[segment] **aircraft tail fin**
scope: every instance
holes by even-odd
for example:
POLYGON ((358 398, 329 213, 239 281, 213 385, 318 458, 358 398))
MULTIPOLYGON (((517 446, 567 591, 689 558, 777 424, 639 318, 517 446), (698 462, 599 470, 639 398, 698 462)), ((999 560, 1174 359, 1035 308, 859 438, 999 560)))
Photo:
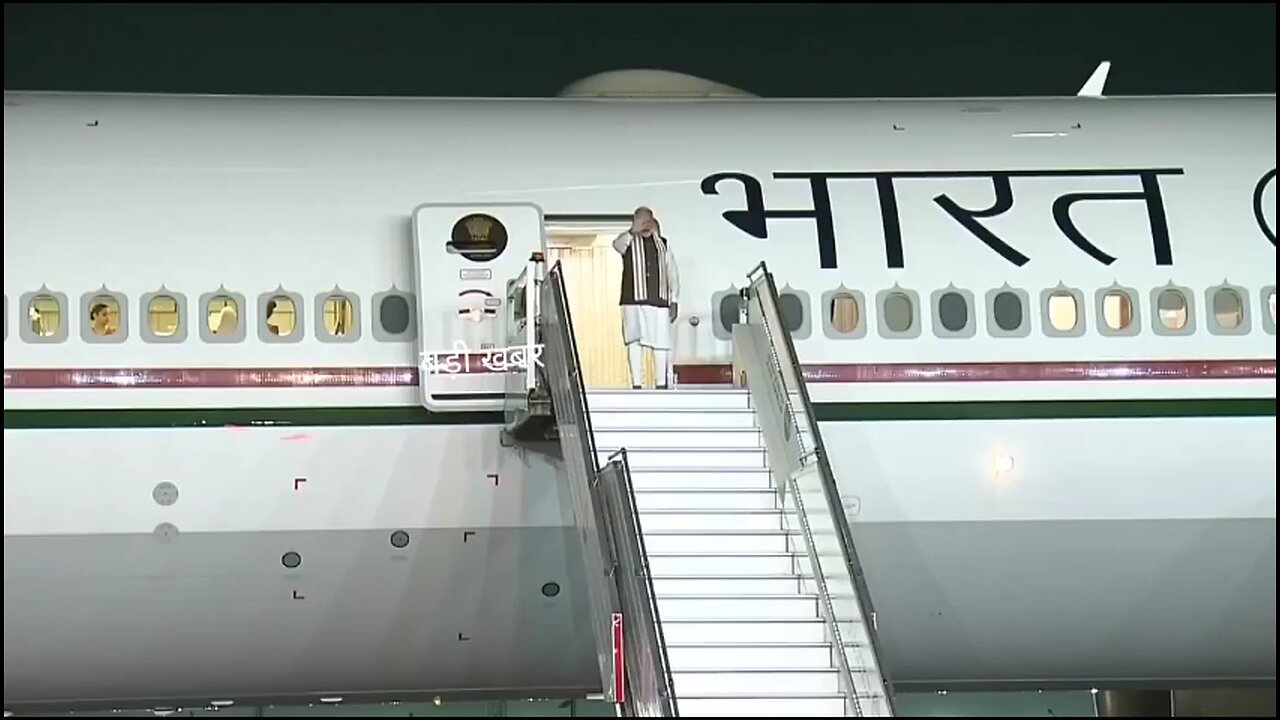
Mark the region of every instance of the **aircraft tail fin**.
POLYGON ((1102 98, 1106 81, 1111 65, 1111 61, 1102 61, 1077 93, 1078 97, 1102 98))

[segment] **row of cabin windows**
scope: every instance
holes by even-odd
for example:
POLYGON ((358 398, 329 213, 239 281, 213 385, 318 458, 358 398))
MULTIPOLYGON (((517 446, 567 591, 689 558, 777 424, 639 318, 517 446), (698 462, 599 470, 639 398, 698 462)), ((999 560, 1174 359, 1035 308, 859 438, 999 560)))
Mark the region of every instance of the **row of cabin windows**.
MULTIPOLYGON (((304 304, 301 295, 276 290, 258 298, 259 338, 269 342, 296 342, 305 335, 304 304)), ((143 296, 140 320, 144 339, 151 342, 181 342, 187 335, 186 298, 180 293, 164 290, 143 296)), ((127 301, 123 294, 109 292, 87 294, 83 299, 84 323, 81 334, 87 342, 121 342, 129 336, 127 301)), ((236 342, 244 339, 244 298, 240 294, 220 291, 202 296, 198 332, 206 341, 215 343, 236 342)), ((318 295, 315 300, 317 338, 329 342, 352 342, 360 337, 359 298, 352 293, 331 292, 318 295)), ((63 294, 43 290, 23 296, 27 316, 21 334, 25 340, 38 343, 59 342, 67 338, 67 325, 64 318, 65 298, 63 294)), ((373 335, 381 341, 407 341, 415 338, 414 298, 412 294, 393 290, 375 294, 373 335)), ((8 299, 5 295, 5 338, 8 338, 8 299)))
MULTIPOLYGON (((1035 307, 1026 291, 1007 287, 989 291, 984 302, 989 335, 997 337, 1024 337, 1031 333, 1031 317, 1035 307)), ((1083 335, 1087 326, 1085 293, 1077 289, 1060 287, 1042 291, 1039 306, 1042 330, 1046 335, 1069 337, 1083 335)), ((976 335, 978 304, 971 292, 953 287, 932 293, 933 332, 937 337, 960 338, 976 335)), ((835 339, 864 337, 870 324, 865 297, 860 291, 843 289, 824 293, 822 319, 825 336, 835 339)), ((1191 335, 1196 331, 1195 293, 1187 288, 1168 286, 1151 291, 1152 331, 1159 335, 1191 335)), ((1097 327, 1102 335, 1129 336, 1138 334, 1142 325, 1139 296, 1136 290, 1114 287, 1096 291, 1097 327)), ((1226 335, 1246 334, 1250 331, 1249 293, 1242 288, 1226 285, 1209 289, 1203 294, 1208 307, 1205 320, 1211 333, 1226 335)), ((917 292, 896 288, 878 293, 875 301, 879 311, 878 332, 886 338, 918 337, 921 331, 920 302, 917 292)), ((799 340, 810 335, 807 297, 803 292, 787 289, 779 293, 779 315, 783 325, 799 340)), ((735 292, 724 292, 718 300, 715 334, 727 339, 732 325, 738 322, 741 297, 735 292)), ((1275 334, 1275 287, 1264 288, 1259 298, 1266 309, 1263 320, 1264 331, 1275 334)))

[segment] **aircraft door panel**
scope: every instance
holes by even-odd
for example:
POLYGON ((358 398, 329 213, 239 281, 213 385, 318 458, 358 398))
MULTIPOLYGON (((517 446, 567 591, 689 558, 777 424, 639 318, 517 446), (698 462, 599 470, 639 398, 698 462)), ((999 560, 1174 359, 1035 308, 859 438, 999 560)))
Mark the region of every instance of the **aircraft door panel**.
POLYGON ((480 361, 482 352, 506 346, 507 331, 506 283, 524 270, 532 252, 545 252, 542 209, 532 204, 423 204, 413 212, 414 265, 420 326, 419 341, 419 383, 423 405, 431 411, 503 411, 505 374, 488 370, 480 361))

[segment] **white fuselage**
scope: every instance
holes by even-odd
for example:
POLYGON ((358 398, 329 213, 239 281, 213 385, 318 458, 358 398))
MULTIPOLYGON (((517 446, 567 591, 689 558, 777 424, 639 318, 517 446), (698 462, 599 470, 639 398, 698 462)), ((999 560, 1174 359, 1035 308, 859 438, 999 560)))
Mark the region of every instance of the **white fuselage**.
MULTIPOLYGON (((5 313, 5 706, 362 695, 382 697, 448 691, 576 693, 598 687, 573 523, 555 459, 499 444, 500 415, 425 411, 415 369, 424 346, 453 332, 459 285, 419 281, 431 261, 413 215, 422 205, 535 205, 546 228, 654 207, 681 263, 676 362, 686 383, 723 377, 730 344, 716 333, 716 301, 761 260, 805 305, 795 348, 815 374, 810 385, 878 612, 888 674, 901 686, 1237 681, 1275 678, 1275 97, 855 102, 456 101, 5 95, 4 281, 5 313), (293 344, 261 339, 261 300, 280 291, 300 296, 303 332, 293 344), (419 333, 402 339, 376 336, 376 295, 390 291, 416 295, 419 333), (317 315, 335 288, 357 300, 358 340, 326 343, 317 315), (204 297, 241 297, 242 340, 206 342, 204 297), (183 339, 150 343, 142 332, 155 293, 180 298, 183 339), (89 308, 105 292, 121 300, 121 342, 90 342, 89 308), (834 338, 823 319, 833 290, 857 294, 862 332, 834 338), (32 335, 28 302, 37 295, 58 298, 65 337, 32 335), (1078 332, 1052 333, 1048 295, 1057 288, 1077 297, 1078 332), (943 326, 937 304, 948 288, 967 292, 970 317, 954 334, 943 326), (1000 332, 991 307, 1002 288, 1026 298, 1018 330, 1000 332), (898 289, 912 299, 912 329, 895 335, 882 312, 885 294, 898 289), (1130 292, 1132 328, 1107 334, 1103 294, 1130 292), (1174 288, 1187 304, 1181 328, 1166 333, 1158 296, 1174 288), (962 216, 1008 245, 1007 260, 959 221, 962 216), (760 185, 763 211, 747 213, 751 183, 760 185), (823 227, 822 186, 830 197, 830 230, 823 227), (406 548, 388 541, 397 529, 412 536, 406 548)), ((478 283, 501 298, 510 272, 478 283)), ((542 249, 542 239, 514 241, 510 253, 542 249)))

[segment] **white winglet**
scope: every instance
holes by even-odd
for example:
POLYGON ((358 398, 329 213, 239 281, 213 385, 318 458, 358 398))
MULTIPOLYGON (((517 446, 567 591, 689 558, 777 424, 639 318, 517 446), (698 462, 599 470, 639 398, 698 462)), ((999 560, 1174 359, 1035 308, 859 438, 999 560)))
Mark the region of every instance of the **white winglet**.
POLYGON ((1105 84, 1111 65, 1111 61, 1102 61, 1078 92, 1076 96, 1083 97, 1102 98, 1105 84))

